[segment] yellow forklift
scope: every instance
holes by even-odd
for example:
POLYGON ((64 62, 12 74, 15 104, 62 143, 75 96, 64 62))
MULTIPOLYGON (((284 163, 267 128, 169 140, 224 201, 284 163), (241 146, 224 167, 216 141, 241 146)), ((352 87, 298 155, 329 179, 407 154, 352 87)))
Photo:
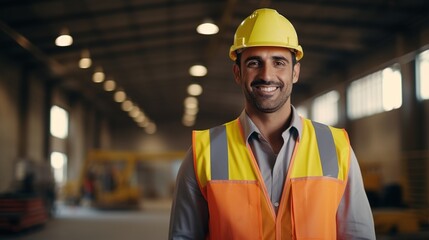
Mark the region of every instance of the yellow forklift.
POLYGON ((122 209, 139 208, 142 197, 142 187, 138 182, 137 175, 138 163, 144 161, 175 160, 183 158, 185 153, 181 152, 151 153, 144 153, 98 150, 94 150, 89 153, 87 158, 83 164, 78 182, 68 182, 63 190, 66 202, 70 204, 83 204, 87 203, 94 207, 102 209, 122 209))

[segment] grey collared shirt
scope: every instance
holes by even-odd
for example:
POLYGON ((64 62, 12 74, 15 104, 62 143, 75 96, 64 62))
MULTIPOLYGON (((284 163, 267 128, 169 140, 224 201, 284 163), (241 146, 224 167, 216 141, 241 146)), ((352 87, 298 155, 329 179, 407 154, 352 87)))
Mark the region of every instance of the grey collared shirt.
MULTIPOLYGON (((247 143, 250 145, 257 162, 273 207, 277 211, 288 169, 290 161, 296 142, 302 131, 302 122, 293 106, 292 109, 292 118, 290 126, 282 133, 284 142, 282 147, 278 154, 274 153, 268 141, 261 135, 259 130, 243 110, 239 118, 242 125, 247 143)), ((177 178, 171 214, 170 222, 169 239, 204 239, 208 231, 208 220, 209 216, 207 203, 202 194, 199 188, 194 171, 192 149, 190 148, 180 169, 177 178)), ((337 239, 375 239, 375 234, 372 213, 364 189, 360 169, 355 154, 351 150, 351 160, 347 186, 337 212, 337 239)))
POLYGON ((239 118, 242 125, 247 142, 251 147, 253 153, 256 159, 268 193, 272 204, 277 214, 284 184, 296 141, 302 130, 302 123, 300 117, 293 114, 290 126, 281 134, 284 142, 278 154, 274 152, 269 143, 262 135, 259 130, 243 110, 239 118))

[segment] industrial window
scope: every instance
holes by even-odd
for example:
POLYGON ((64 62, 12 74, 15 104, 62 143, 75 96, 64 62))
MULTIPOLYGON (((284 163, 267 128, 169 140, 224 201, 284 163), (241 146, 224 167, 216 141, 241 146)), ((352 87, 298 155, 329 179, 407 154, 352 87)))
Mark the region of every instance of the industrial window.
POLYGON ((64 153, 58 152, 52 152, 50 158, 50 163, 53 170, 55 182, 60 185, 64 183, 66 178, 67 161, 67 157, 64 153))
POLYGON ((312 106, 312 119, 315 121, 323 123, 329 125, 334 125, 338 123, 338 111, 339 93, 334 90, 315 98, 313 103, 312 106))
POLYGON ((419 99, 422 100, 429 99, 429 50, 426 50, 418 55, 416 63, 417 71, 417 89, 418 93, 417 94, 419 99))
POLYGON ((64 109, 57 106, 52 106, 50 112, 50 134, 58 138, 65 139, 68 135, 68 129, 69 121, 68 112, 64 110, 64 109))
POLYGON ((401 107, 402 103, 402 86, 401 82, 402 78, 398 64, 392 66, 366 76, 351 83, 347 91, 347 114, 350 119, 356 119, 371 115, 385 111, 389 111, 401 107))

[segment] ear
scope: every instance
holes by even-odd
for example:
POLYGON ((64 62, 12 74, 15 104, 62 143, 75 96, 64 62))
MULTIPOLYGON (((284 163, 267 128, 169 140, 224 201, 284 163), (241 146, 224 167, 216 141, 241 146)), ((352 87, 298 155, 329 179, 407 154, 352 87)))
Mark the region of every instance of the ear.
POLYGON ((239 66, 237 64, 233 64, 233 69, 234 79, 237 84, 240 84, 241 80, 241 75, 239 66))
POLYGON ((300 63, 298 62, 294 65, 293 70, 293 83, 297 83, 299 78, 300 70, 300 63))

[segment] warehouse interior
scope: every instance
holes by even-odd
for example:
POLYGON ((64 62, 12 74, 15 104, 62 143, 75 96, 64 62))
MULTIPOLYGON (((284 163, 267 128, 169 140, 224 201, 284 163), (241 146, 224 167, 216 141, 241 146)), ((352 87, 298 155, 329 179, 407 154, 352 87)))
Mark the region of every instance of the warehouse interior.
POLYGON ((232 62, 228 56, 235 30, 242 20, 258 8, 273 8, 288 18, 296 29, 304 54, 301 64, 300 80, 293 87, 292 103, 304 117, 347 130, 361 169, 366 192, 372 208, 378 239, 429 239, 429 2, 425 0, 274 0, 144 0, 74 0, 50 0, 24 1, 2 0, 0 7, 0 239, 117 239, 126 236, 130 239, 166 239, 168 234, 169 211, 177 173, 184 156, 191 144, 192 129, 206 129, 235 119, 243 109, 243 96, 232 75, 232 62), (212 32, 200 32, 200 27, 209 25, 212 32))

